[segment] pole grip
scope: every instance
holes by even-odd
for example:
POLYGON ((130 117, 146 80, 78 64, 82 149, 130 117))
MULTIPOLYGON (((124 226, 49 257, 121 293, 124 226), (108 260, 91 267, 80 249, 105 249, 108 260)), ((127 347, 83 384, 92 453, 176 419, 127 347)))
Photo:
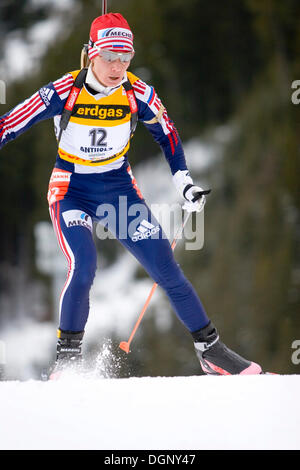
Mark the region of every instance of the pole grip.
POLYGON ((205 190, 197 192, 194 197, 192 201, 193 202, 195 202, 201 198, 201 197, 206 195, 210 193, 211 191, 211 189, 207 189, 209 190, 205 190))

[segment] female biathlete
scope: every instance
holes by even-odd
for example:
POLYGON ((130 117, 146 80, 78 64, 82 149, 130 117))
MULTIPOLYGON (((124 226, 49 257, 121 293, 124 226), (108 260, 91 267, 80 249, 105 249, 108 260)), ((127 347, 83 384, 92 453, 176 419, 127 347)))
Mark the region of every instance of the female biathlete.
POLYGON ((68 262, 68 274, 60 299, 60 319, 58 331, 57 354, 54 372, 78 361, 82 358, 81 347, 89 311, 89 294, 95 276, 97 255, 92 233, 93 221, 103 222, 103 213, 99 209, 104 204, 110 204, 116 212, 114 232, 117 239, 132 253, 158 285, 165 291, 176 314, 191 334, 196 352, 203 370, 206 374, 259 374, 263 371, 259 365, 243 358, 226 347, 220 340, 217 330, 208 317, 196 292, 174 259, 172 249, 159 224, 146 204, 133 176, 127 157, 131 138, 138 120, 143 122, 163 151, 173 176, 174 183, 184 200, 189 201, 189 210, 200 211, 205 203, 205 195, 196 200, 201 188, 195 186, 189 173, 179 135, 154 89, 127 70, 134 55, 133 35, 128 23, 121 14, 109 13, 96 18, 91 25, 88 47, 89 67, 67 73, 61 78, 44 86, 30 97, 0 118, 0 143, 1 147, 41 120, 54 118, 56 136, 59 142, 57 158, 49 183, 48 199, 52 223, 60 246, 68 262), (142 216, 136 221, 136 211, 132 216, 129 208, 138 203, 142 216), (135 230, 124 233, 123 219, 129 225, 135 220, 135 230))

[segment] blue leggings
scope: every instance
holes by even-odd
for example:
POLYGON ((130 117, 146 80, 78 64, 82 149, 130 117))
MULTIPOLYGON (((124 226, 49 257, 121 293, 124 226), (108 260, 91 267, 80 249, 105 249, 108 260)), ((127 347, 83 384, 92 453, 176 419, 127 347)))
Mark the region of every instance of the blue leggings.
POLYGON ((207 325, 209 321, 199 298, 192 285, 186 278, 174 258, 172 249, 160 226, 143 199, 129 168, 128 164, 124 164, 120 169, 98 174, 84 174, 72 173, 68 187, 50 207, 50 214, 59 244, 68 262, 68 276, 60 298, 60 330, 77 331, 84 331, 89 313, 89 293, 94 280, 97 264, 97 255, 92 230, 92 222, 98 222, 108 227, 115 236, 137 259, 155 282, 165 291, 176 314, 191 333, 207 325))

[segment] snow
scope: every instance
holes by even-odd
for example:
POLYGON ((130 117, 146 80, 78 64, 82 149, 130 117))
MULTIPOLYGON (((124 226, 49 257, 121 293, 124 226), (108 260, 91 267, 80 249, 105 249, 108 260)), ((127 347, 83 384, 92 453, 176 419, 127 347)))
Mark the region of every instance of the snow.
POLYGON ((56 381, 43 382, 34 380, 0 382, 0 450, 132 450, 202 450, 220 449, 225 450, 287 450, 300 448, 299 375, 229 376, 152 377, 108 378, 70 374, 56 381))
MULTIPOLYGON (((61 450, 65 449, 100 450, 170 450, 251 449, 255 450, 300 449, 300 404, 299 399, 300 375, 229 376, 225 377, 194 376, 188 377, 140 377, 118 378, 119 367, 118 359, 114 358, 107 342, 99 353, 94 370, 83 374, 68 374, 59 380, 46 382, 35 380, 37 371, 54 358, 56 338, 55 332, 57 324, 36 321, 28 316, 5 325, 1 330, 0 347, 0 367, 4 363, 7 381, 0 381, 0 450, 61 450)), ((86 332, 84 348, 92 344, 98 344, 113 331, 122 340, 127 340, 153 283, 151 279, 136 277, 138 264, 129 253, 124 252, 115 263, 100 265, 91 294, 91 311, 86 332)), ((146 200, 154 204, 173 204, 180 201, 172 182, 166 162, 161 156, 132 169, 146 200)), ((57 281, 54 285, 54 300, 58 298, 64 279, 65 260, 59 250, 51 228, 41 225, 43 244, 37 245, 37 261, 41 272, 52 272, 55 265, 57 281), (48 258, 42 249, 45 245, 49 249, 48 258), (52 264, 53 256, 61 257, 62 264, 56 259, 52 264)), ((202 186, 206 187, 205 172, 219 157, 218 146, 206 145, 197 138, 184 145, 190 166, 202 186)), ((152 311, 159 330, 169 328, 171 312, 158 288, 151 301, 152 311)), ((220 129, 218 140, 227 139, 229 129, 220 129)), ((181 247, 187 248, 182 240, 181 247)))
MULTIPOLYGON (((188 449, 300 449, 299 426, 300 422, 299 401, 300 375, 283 375, 213 377, 203 376, 181 377, 143 377, 117 378, 118 364, 105 347, 98 357, 96 369, 88 374, 68 374, 60 380, 45 382, 26 378, 35 375, 35 366, 46 363, 54 350, 56 324, 23 319, 1 329, 0 356, 6 358, 6 372, 21 379, 0 382, 0 450, 39 449, 188 449)), ((135 278, 137 265, 129 254, 125 254, 116 263, 103 269, 92 293, 92 308, 86 340, 92 340, 114 329, 126 339, 152 284, 152 280, 135 278), (110 288, 110 284, 118 287, 118 296, 110 288)), ((75 7, 73 0, 31 0, 32 7, 42 3, 54 4, 55 8, 49 18, 34 25, 24 39, 23 31, 13 31, 8 35, 4 55, 0 63, 6 74, 5 79, 14 79, 22 77, 38 64, 47 47, 61 30, 62 16, 56 14, 75 7)), ((164 161, 155 160, 133 170, 145 197, 155 203, 172 203, 179 198, 172 185, 170 173, 164 161)), ((197 138, 184 145, 191 172, 204 172, 219 156, 220 143, 229 139, 232 129, 226 127, 218 129, 217 142, 209 146, 197 138)), ((169 310, 163 308, 162 299, 157 291, 151 304, 160 303, 160 326, 167 329, 169 322, 169 310)))

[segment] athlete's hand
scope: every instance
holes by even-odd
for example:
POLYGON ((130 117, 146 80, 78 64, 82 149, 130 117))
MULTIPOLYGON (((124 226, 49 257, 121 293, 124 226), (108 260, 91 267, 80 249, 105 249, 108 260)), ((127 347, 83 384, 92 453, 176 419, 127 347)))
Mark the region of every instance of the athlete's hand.
POLYGON ((203 190, 201 187, 193 185, 187 185, 186 189, 184 191, 184 196, 187 201, 183 204, 183 209, 189 212, 201 212, 203 209, 206 202, 206 197, 204 197, 212 191, 210 190, 203 190))
POLYGON ((183 209, 189 212, 200 212, 203 208, 205 204, 206 200, 205 195, 210 193, 210 190, 203 190, 201 187, 194 185, 193 181, 188 171, 189 170, 179 170, 174 174, 173 179, 174 183, 179 193, 186 201, 183 206, 183 209))

